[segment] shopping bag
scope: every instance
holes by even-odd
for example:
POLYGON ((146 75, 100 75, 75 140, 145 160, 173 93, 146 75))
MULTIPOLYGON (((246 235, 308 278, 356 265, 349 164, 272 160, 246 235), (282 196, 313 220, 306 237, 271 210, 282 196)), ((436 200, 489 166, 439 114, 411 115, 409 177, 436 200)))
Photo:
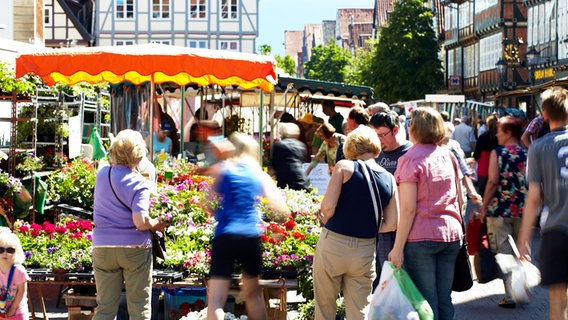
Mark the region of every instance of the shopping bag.
POLYGON ((368 319, 375 320, 419 320, 420 318, 418 313, 414 308, 410 301, 404 294, 394 274, 394 268, 391 262, 388 261, 383 264, 379 284, 373 293, 368 315, 368 319))
POLYGON ((540 272, 538 268, 528 261, 519 259, 519 253, 515 243, 511 235, 508 235, 508 239, 513 251, 513 255, 507 254, 497 254, 495 257, 498 264, 504 274, 511 273, 511 278, 509 291, 513 300, 517 303, 521 304, 525 304, 529 302, 532 294, 532 290, 540 283, 540 272))
POLYGON ((481 234, 482 236, 478 254, 474 256, 474 267, 476 274, 478 283, 487 283, 497 278, 497 265, 495 259, 495 255, 489 247, 486 226, 485 224, 482 225, 481 234))
POLYGON ((466 238, 468 246, 468 255, 473 255, 478 254, 481 241, 482 233, 482 219, 474 218, 468 222, 468 226, 466 230, 466 238))
MULTIPOLYGON (((394 270, 394 274, 404 295, 408 298, 410 302, 419 315, 420 320, 434 320, 434 315, 433 310, 429 304, 418 289, 408 274, 403 268, 399 270, 394 270)), ((395 268, 390 261, 389 263, 393 269, 395 268)))

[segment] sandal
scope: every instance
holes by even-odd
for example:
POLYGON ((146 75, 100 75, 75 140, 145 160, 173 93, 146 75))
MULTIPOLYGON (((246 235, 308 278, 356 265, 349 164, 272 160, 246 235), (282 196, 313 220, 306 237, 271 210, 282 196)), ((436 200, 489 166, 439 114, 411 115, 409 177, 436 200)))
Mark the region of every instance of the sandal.
POLYGON ((516 303, 511 299, 507 297, 504 297, 498 304, 499 307, 507 308, 512 309, 516 308, 516 303))

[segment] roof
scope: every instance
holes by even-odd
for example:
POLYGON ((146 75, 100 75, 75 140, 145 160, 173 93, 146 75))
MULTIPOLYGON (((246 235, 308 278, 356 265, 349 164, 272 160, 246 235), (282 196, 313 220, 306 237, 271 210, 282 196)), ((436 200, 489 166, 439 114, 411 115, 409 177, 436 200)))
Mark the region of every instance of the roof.
POLYGON ((277 85, 276 86, 277 89, 284 90, 288 87, 292 86, 293 89, 301 93, 307 91, 313 94, 317 93, 324 96, 328 96, 331 95, 335 97, 339 97, 343 96, 350 98, 356 97, 367 102, 368 105, 373 98, 373 90, 371 87, 332 82, 328 82, 315 80, 289 77, 279 76, 277 85))

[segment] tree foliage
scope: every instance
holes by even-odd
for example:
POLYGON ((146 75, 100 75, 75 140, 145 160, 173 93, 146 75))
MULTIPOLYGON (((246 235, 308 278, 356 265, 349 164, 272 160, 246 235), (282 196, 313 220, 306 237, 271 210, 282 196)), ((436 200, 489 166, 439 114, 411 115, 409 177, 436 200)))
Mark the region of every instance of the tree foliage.
POLYGON ((327 45, 318 45, 312 49, 312 55, 309 61, 306 62, 304 66, 304 76, 308 79, 336 82, 345 82, 346 68, 350 61, 351 55, 346 51, 342 49, 332 42, 327 45))
POLYGON ((283 57, 277 55, 275 58, 277 62, 278 67, 283 69, 285 73, 292 76, 296 76, 296 62, 288 55, 287 55, 283 57))
MULTIPOLYGON (((286 73, 289 75, 295 76, 296 74, 296 62, 288 55, 287 55, 283 57, 276 55, 275 58, 278 67, 282 69, 286 73)), ((263 55, 268 55, 272 54, 272 48, 270 45, 264 44, 259 47, 260 53, 263 55)))
POLYGON ((436 41, 433 26, 433 12, 428 8, 424 7, 424 0, 398 0, 396 4, 388 25, 381 30, 379 40, 376 46, 376 54, 372 62, 372 80, 376 96, 387 102, 405 101, 422 98, 425 94, 433 93, 443 85, 443 74, 441 64, 438 55, 440 49, 436 41))
POLYGON ((351 84, 366 86, 373 86, 373 78, 372 73, 375 71, 370 67, 373 59, 376 54, 376 40, 367 40, 367 46, 365 47, 358 48, 355 53, 346 69, 345 82, 351 84))

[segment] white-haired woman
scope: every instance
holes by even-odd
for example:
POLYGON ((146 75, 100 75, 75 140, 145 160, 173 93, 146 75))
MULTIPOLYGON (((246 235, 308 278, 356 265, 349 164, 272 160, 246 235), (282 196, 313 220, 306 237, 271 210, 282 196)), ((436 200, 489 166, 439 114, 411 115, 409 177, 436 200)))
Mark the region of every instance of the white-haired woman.
POLYGON ((149 229, 163 231, 165 224, 149 216, 150 183, 135 168, 147 154, 146 143, 139 132, 128 129, 118 133, 109 150, 109 158, 111 165, 101 168, 97 174, 94 195, 94 218, 95 227, 93 233, 93 266, 97 292, 97 306, 93 320, 112 319, 117 315, 123 286, 125 288, 129 314, 131 318, 142 319, 151 319, 152 259, 152 241, 149 229))

